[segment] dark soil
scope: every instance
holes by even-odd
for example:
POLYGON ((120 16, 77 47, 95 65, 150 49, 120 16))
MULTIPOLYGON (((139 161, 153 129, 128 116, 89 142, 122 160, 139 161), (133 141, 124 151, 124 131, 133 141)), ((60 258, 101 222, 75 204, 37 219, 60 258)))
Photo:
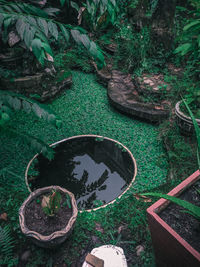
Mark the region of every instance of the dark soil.
POLYGON ((45 214, 41 206, 41 202, 43 197, 43 195, 42 195, 28 204, 25 212, 26 220, 26 224, 30 231, 31 230, 37 232, 45 236, 49 235, 54 232, 63 229, 67 224, 72 214, 72 209, 68 207, 65 203, 66 201, 66 197, 64 193, 61 193, 62 198, 61 202, 61 206, 60 208, 54 216, 50 217, 45 214))
MULTIPOLYGON (((167 207, 166 209, 165 209, 159 214, 162 219, 173 229, 185 240, 195 249, 200 252, 200 221, 191 215, 185 212, 184 208, 181 207, 173 203, 170 203, 167 207)), ((192 203, 196 205, 196 206, 200 206, 200 180, 193 185, 188 189, 180 195, 180 198, 192 203)))

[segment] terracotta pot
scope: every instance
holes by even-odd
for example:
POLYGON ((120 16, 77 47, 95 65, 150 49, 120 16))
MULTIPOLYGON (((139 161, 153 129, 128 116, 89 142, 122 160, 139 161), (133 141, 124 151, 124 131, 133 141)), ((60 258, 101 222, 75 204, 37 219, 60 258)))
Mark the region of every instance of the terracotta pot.
MULTIPOLYGON (((175 107, 175 111, 177 124, 179 126, 180 130, 183 134, 190 135, 194 132, 194 128, 193 124, 192 119, 183 113, 180 109, 180 105, 182 102, 183 101, 179 101, 179 103, 178 101, 175 107)), ((200 120, 198 119, 196 119, 197 122, 200 127, 200 120)))
POLYGON ((19 213, 19 219, 21 230, 25 236, 32 240, 35 244, 42 247, 49 248, 54 247, 64 242, 70 234, 74 226, 77 217, 78 211, 76 203, 76 201, 73 194, 67 190, 58 186, 48 186, 50 187, 46 187, 38 189, 31 193, 27 199, 24 202, 20 208, 19 213), (25 213, 27 205, 36 198, 41 195, 45 193, 52 192, 50 191, 54 190, 62 192, 69 195, 71 200, 72 211, 72 215, 66 226, 62 229, 51 234, 47 236, 45 236, 37 232, 31 230, 27 228, 25 213))
MULTIPOLYGON (((160 218, 159 213, 169 204, 169 200, 161 199, 155 203, 147 209, 148 222, 151 234, 156 261, 157 266, 168 267, 183 267, 190 266, 195 267, 200 266, 200 253, 196 250, 178 234, 164 221, 160 218)), ((177 196, 179 195, 198 180, 200 179, 200 171, 198 170, 167 194, 173 196, 177 196)))

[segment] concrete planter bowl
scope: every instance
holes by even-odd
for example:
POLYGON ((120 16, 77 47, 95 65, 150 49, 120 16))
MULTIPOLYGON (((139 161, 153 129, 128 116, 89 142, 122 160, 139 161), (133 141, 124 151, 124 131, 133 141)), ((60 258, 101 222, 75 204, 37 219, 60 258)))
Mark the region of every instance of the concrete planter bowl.
POLYGON ((41 247, 47 248, 51 248, 61 244, 62 243, 67 239, 71 232, 74 226, 78 213, 77 204, 76 206, 76 201, 73 194, 67 190, 58 186, 48 186, 50 187, 46 187, 38 189, 31 193, 27 199, 24 202, 20 208, 19 213, 19 219, 21 230, 23 234, 37 245, 41 247), (43 194, 45 194, 52 191, 53 190, 55 190, 69 195, 71 202, 72 209, 72 213, 71 217, 64 228, 58 231, 54 232, 47 236, 45 236, 37 232, 30 230, 27 226, 26 221, 26 217, 25 212, 26 214, 27 205, 35 199, 43 194))
MULTIPOLYGON (((194 133, 194 128, 193 124, 192 119, 183 113, 180 109, 180 105, 182 102, 183 101, 178 101, 175 107, 176 120, 177 124, 179 127, 181 132, 186 135, 192 135, 190 134, 194 133)), ((200 120, 198 119, 196 119, 197 122, 200 128, 200 120)))
POLYGON ((53 77, 44 72, 40 72, 33 75, 29 75, 12 79, 13 80, 9 79, 2 78, 0 82, 1 82, 1 86, 6 90, 9 90, 16 93, 22 94, 28 97, 35 94, 39 96, 41 97, 39 98, 35 98, 35 100, 37 100, 41 102, 45 102, 52 99, 64 90, 70 87, 72 83, 72 77, 71 75, 65 79, 59 82, 53 77))
MULTIPOLYGON (((168 205, 169 201, 162 198, 155 203, 147 209, 148 222, 151 234, 156 261, 156 266, 163 267, 179 267, 190 266, 195 267, 200 266, 200 253, 195 249, 187 242, 174 230, 164 221, 163 221, 159 215, 159 213, 165 209, 168 205)), ((198 170, 186 179, 171 191, 168 194, 168 195, 177 197, 188 188, 200 179, 200 171, 198 170)))

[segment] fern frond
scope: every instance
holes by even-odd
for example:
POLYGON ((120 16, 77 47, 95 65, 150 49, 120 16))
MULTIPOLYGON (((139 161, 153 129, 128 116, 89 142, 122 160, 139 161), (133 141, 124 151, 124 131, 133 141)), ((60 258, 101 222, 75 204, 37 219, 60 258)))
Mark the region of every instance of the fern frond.
POLYGON ((0 260, 0 264, 8 264, 8 262, 13 256, 13 252, 14 242, 13 238, 11 234, 11 230, 8 224, 4 228, 0 227, 0 260))
MULTIPOLYGON (((2 106, 7 106, 17 111, 19 110, 23 110, 27 113, 33 112, 36 116, 43 119, 59 128, 61 125, 61 121, 48 107, 43 104, 41 104, 34 100, 28 98, 20 94, 15 93, 7 91, 0 90, 0 101, 2 102, 2 106)), ((0 105, 0 109, 1 111, 1 107, 0 105)))

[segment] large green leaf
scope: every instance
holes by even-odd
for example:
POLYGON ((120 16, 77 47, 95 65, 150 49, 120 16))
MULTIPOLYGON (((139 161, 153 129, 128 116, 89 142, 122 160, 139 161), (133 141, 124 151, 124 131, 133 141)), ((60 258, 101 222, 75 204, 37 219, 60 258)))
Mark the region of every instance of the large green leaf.
POLYGON ((60 0, 61 6, 65 6, 64 5, 66 1, 67 0, 60 0))
POLYGON ((199 24, 200 27, 200 20, 196 20, 194 21, 193 21, 185 26, 183 29, 185 31, 186 31, 192 27, 199 24))
POLYGON ((26 24, 20 17, 17 21, 16 26, 17 33, 18 33, 21 39, 22 41, 24 37, 25 26, 26 28, 26 24))
POLYGON ((33 40, 31 44, 32 50, 34 54, 36 57, 37 58, 39 59, 41 54, 42 44, 41 40, 37 38, 33 40))
POLYGON ((81 43, 80 36, 80 32, 77 30, 73 30, 75 29, 71 30, 71 34, 76 43, 79 44, 81 43))
POLYGON ((58 32, 57 25, 51 21, 48 22, 48 27, 51 34, 57 41, 58 38, 58 32))
POLYGON ((90 44, 91 42, 86 34, 81 34, 79 38, 80 39, 82 43, 86 48, 87 49, 89 50, 90 46, 90 44))
POLYGON ((12 18, 10 17, 8 17, 4 19, 3 23, 4 27, 4 31, 7 31, 8 27, 12 25, 12 18))
POLYGON ((46 20, 39 18, 38 17, 37 22, 38 24, 43 33, 45 33, 46 36, 48 36, 48 25, 46 21, 46 20))
POLYGON ((28 48, 30 47, 35 35, 36 30, 34 29, 36 28, 32 27, 28 24, 26 24, 24 32, 24 41, 26 45, 28 48))
POLYGON ((38 8, 32 5, 28 4, 21 4, 20 8, 21 7, 22 7, 24 12, 28 14, 31 14, 38 17, 39 15, 39 17, 48 18, 48 14, 43 10, 40 8, 38 8))
POLYGON ((70 39, 69 32, 62 24, 59 24, 61 30, 64 37, 67 42, 69 42, 69 37, 70 39))
POLYGON ((43 41, 42 46, 47 53, 53 57, 53 52, 49 44, 48 43, 44 43, 43 41))
POLYGON ((71 7, 74 7, 72 8, 76 9, 77 12, 79 12, 79 7, 77 3, 73 1, 70 1, 71 7))
POLYGON ((56 16, 55 12, 56 13, 57 13, 61 10, 57 8, 53 8, 49 7, 49 8, 42 9, 50 16, 56 16))
POLYGON ((183 44, 179 46, 175 49, 174 53, 180 53, 181 55, 182 56, 183 56, 189 52, 192 46, 192 44, 190 43, 186 43, 184 44, 183 44))

